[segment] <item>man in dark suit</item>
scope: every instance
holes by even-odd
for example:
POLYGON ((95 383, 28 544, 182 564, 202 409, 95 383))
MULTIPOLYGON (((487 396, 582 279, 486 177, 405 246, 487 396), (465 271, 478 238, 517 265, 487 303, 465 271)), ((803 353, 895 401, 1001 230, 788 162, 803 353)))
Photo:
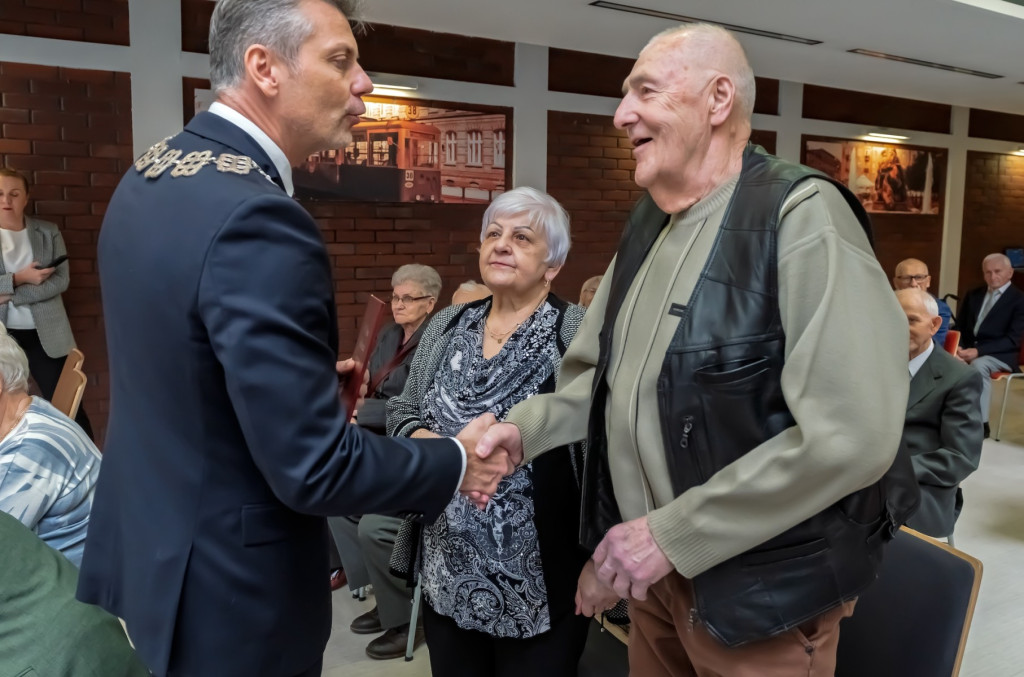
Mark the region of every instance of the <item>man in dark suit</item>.
POLYGON ((951 535, 964 500, 959 485, 979 464, 983 439, 979 400, 982 384, 981 375, 934 344, 933 337, 941 323, 935 298, 922 289, 907 288, 896 293, 908 319, 910 335, 909 365, 911 380, 903 439, 909 450, 921 493, 921 504, 906 524, 919 531, 938 538, 951 535))
POLYGON ((994 253, 985 257, 982 267, 986 285, 973 290, 966 295, 957 315, 957 328, 961 331, 960 348, 957 352, 958 357, 969 364, 982 375, 981 413, 986 437, 989 433, 989 412, 991 397, 991 374, 998 371, 1015 371, 1018 367, 1021 341, 1024 336, 1024 293, 1012 285, 1013 268, 1008 258, 1004 254, 994 253))
POLYGON ((99 242, 99 260, 110 361, 111 407, 103 471, 99 480, 77 595, 122 617, 142 659, 155 675, 273 676, 318 675, 331 626, 327 526, 323 516, 410 510, 432 520, 459 489, 491 494, 509 463, 486 464, 473 452, 475 431, 466 428, 460 440, 390 440, 351 426, 337 394, 337 325, 330 261, 316 223, 291 197, 291 167, 321 149, 346 147, 372 85, 359 63, 347 0, 219 0, 210 23, 211 81, 218 100, 177 135, 155 145, 128 170, 108 207, 99 242))

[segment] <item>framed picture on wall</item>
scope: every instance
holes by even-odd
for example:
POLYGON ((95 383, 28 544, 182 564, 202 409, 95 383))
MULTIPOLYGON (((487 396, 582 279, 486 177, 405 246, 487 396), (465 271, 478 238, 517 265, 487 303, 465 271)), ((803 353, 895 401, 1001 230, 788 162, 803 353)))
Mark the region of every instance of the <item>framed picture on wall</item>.
MULTIPOLYGON (((488 203, 505 190, 511 179, 511 108, 388 97, 366 96, 366 112, 353 129, 353 140, 348 146, 322 150, 292 168, 296 197, 305 200, 316 200, 429 203, 488 203)), ((196 112, 206 110, 213 99, 211 90, 195 88, 193 98, 196 112)))
POLYGON ((870 141, 803 136, 801 161, 847 186, 860 200, 868 212, 903 214, 940 214, 944 198, 944 185, 948 153, 946 149, 910 146, 902 144, 886 144, 870 141))

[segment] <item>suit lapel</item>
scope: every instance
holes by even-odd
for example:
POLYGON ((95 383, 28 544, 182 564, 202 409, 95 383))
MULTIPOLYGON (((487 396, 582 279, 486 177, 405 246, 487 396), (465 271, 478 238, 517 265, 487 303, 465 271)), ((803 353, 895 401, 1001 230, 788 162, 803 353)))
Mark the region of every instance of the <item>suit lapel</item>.
POLYGON ((217 115, 205 111, 198 114, 186 125, 185 130, 219 144, 225 145, 255 161, 272 180, 283 189, 284 185, 277 168, 260 146, 252 137, 236 125, 217 115))
POLYGON ((943 370, 939 362, 938 352, 942 349, 936 346, 931 354, 912 379, 910 385, 907 407, 908 411, 921 401, 936 388, 943 375, 943 370))
POLYGON ((37 222, 34 219, 26 217, 27 235, 34 257, 42 266, 53 258, 51 249, 45 241, 45 238, 37 222))

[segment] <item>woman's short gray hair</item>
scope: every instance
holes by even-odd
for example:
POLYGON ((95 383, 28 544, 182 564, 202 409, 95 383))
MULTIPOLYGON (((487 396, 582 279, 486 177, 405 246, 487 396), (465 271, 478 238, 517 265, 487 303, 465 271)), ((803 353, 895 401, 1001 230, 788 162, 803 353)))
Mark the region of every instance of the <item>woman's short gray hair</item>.
POLYGON ((19 344, 7 332, 6 328, 0 323, 0 380, 2 380, 2 388, 4 392, 28 391, 29 368, 27 356, 19 344))
POLYGON ((404 283, 410 283, 418 285, 428 295, 438 299, 442 286, 442 282, 438 273, 433 267, 421 264, 406 264, 397 269, 393 275, 391 282, 392 288, 404 283))
POLYGON ((569 214, 551 195, 530 187, 519 187, 501 194, 491 202, 484 214, 481 231, 482 243, 488 227, 503 217, 513 217, 525 214, 529 215, 530 225, 544 236, 547 242, 548 252, 546 263, 551 266, 563 265, 571 245, 569 214))
MULTIPOLYGON (((314 25, 300 9, 307 0, 218 0, 211 19, 208 39, 211 70, 210 78, 212 90, 219 92, 238 86, 242 81, 244 73, 244 54, 251 45, 260 44, 275 52, 294 70, 300 48, 312 32, 314 25)), ((335 7, 351 21, 355 21, 359 0, 321 0, 335 7)))

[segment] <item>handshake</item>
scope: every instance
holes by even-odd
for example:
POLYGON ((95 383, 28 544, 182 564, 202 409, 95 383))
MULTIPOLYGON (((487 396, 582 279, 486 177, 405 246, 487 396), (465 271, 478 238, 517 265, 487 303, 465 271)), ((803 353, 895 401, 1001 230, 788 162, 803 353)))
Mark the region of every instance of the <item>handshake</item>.
POLYGON ((485 507, 491 496, 496 492, 498 484, 502 478, 512 473, 524 458, 521 434, 517 426, 507 423, 499 423, 493 414, 487 413, 471 421, 457 436, 458 441, 465 447, 467 458, 466 471, 459 491, 479 508, 485 507))

